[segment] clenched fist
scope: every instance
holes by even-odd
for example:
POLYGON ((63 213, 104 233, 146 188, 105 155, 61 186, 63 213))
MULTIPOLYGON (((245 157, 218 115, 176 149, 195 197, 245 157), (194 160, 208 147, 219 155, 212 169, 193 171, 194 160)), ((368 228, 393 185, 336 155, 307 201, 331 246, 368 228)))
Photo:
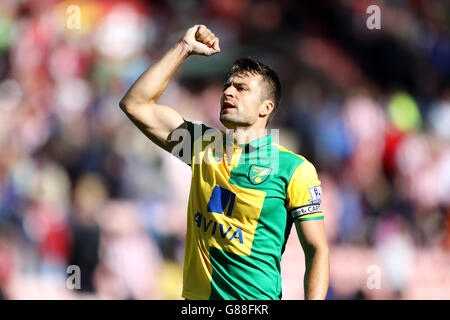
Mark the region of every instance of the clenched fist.
POLYGON ((185 35, 182 40, 183 44, 187 46, 189 50, 189 54, 196 54, 208 56, 215 54, 220 52, 219 40, 206 26, 202 25, 195 25, 187 30, 185 35))

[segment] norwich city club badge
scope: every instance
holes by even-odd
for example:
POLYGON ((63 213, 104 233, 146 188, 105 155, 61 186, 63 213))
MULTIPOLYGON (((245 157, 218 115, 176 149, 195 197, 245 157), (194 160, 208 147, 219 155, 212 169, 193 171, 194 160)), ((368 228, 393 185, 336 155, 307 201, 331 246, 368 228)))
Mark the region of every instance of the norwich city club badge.
POLYGON ((249 180, 250 180, 252 184, 260 184, 267 180, 272 170, 272 168, 262 166, 252 165, 251 166, 249 170, 249 180))

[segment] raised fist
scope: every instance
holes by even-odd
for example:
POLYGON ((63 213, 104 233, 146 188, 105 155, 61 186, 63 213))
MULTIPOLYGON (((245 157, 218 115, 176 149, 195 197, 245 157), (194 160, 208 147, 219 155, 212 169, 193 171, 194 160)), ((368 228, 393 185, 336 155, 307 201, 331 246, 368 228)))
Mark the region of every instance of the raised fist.
POLYGON ((189 50, 189 54, 195 54, 209 56, 220 52, 219 40, 206 26, 202 25, 195 25, 187 30, 185 35, 182 40, 183 44, 187 46, 189 50))

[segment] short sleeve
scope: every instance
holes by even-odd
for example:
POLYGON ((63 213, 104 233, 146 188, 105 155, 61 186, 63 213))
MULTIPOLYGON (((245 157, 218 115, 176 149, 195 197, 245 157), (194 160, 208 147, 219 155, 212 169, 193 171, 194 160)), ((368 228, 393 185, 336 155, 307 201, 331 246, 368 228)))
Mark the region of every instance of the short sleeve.
POLYGON ((219 130, 214 128, 209 127, 201 123, 197 123, 186 120, 184 120, 184 129, 175 132, 171 134, 171 139, 179 142, 172 150, 172 154, 179 159, 190 166, 195 163, 196 159, 200 153, 210 141, 210 138, 206 137, 215 133, 220 135, 221 134, 219 130))
POLYGON ((295 170, 292 176, 287 189, 287 209, 289 214, 292 219, 302 221, 322 219, 325 218, 321 209, 322 196, 321 183, 318 178, 316 170, 312 164, 305 159, 295 170))

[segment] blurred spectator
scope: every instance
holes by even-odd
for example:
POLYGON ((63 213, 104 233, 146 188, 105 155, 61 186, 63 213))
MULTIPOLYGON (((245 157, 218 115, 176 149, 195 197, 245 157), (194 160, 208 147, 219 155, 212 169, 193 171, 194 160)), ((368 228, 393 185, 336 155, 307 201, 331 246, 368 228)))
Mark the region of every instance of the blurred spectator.
POLYGON ((115 299, 159 299, 159 294, 155 284, 156 280, 155 275, 160 265, 160 257, 156 246, 139 223, 136 206, 131 203, 116 200, 106 204, 102 210, 100 217, 100 260, 96 270, 94 283, 100 298, 115 299))
POLYGON ((95 292, 93 281, 94 272, 99 260, 100 235, 99 218, 100 211, 102 207, 106 202, 108 198, 108 193, 101 177, 94 174, 88 174, 79 178, 74 186, 73 197, 73 207, 71 229, 72 238, 71 241, 71 255, 68 260, 68 264, 78 266, 82 271, 82 276, 80 281, 81 291, 85 291, 91 293, 95 292))

